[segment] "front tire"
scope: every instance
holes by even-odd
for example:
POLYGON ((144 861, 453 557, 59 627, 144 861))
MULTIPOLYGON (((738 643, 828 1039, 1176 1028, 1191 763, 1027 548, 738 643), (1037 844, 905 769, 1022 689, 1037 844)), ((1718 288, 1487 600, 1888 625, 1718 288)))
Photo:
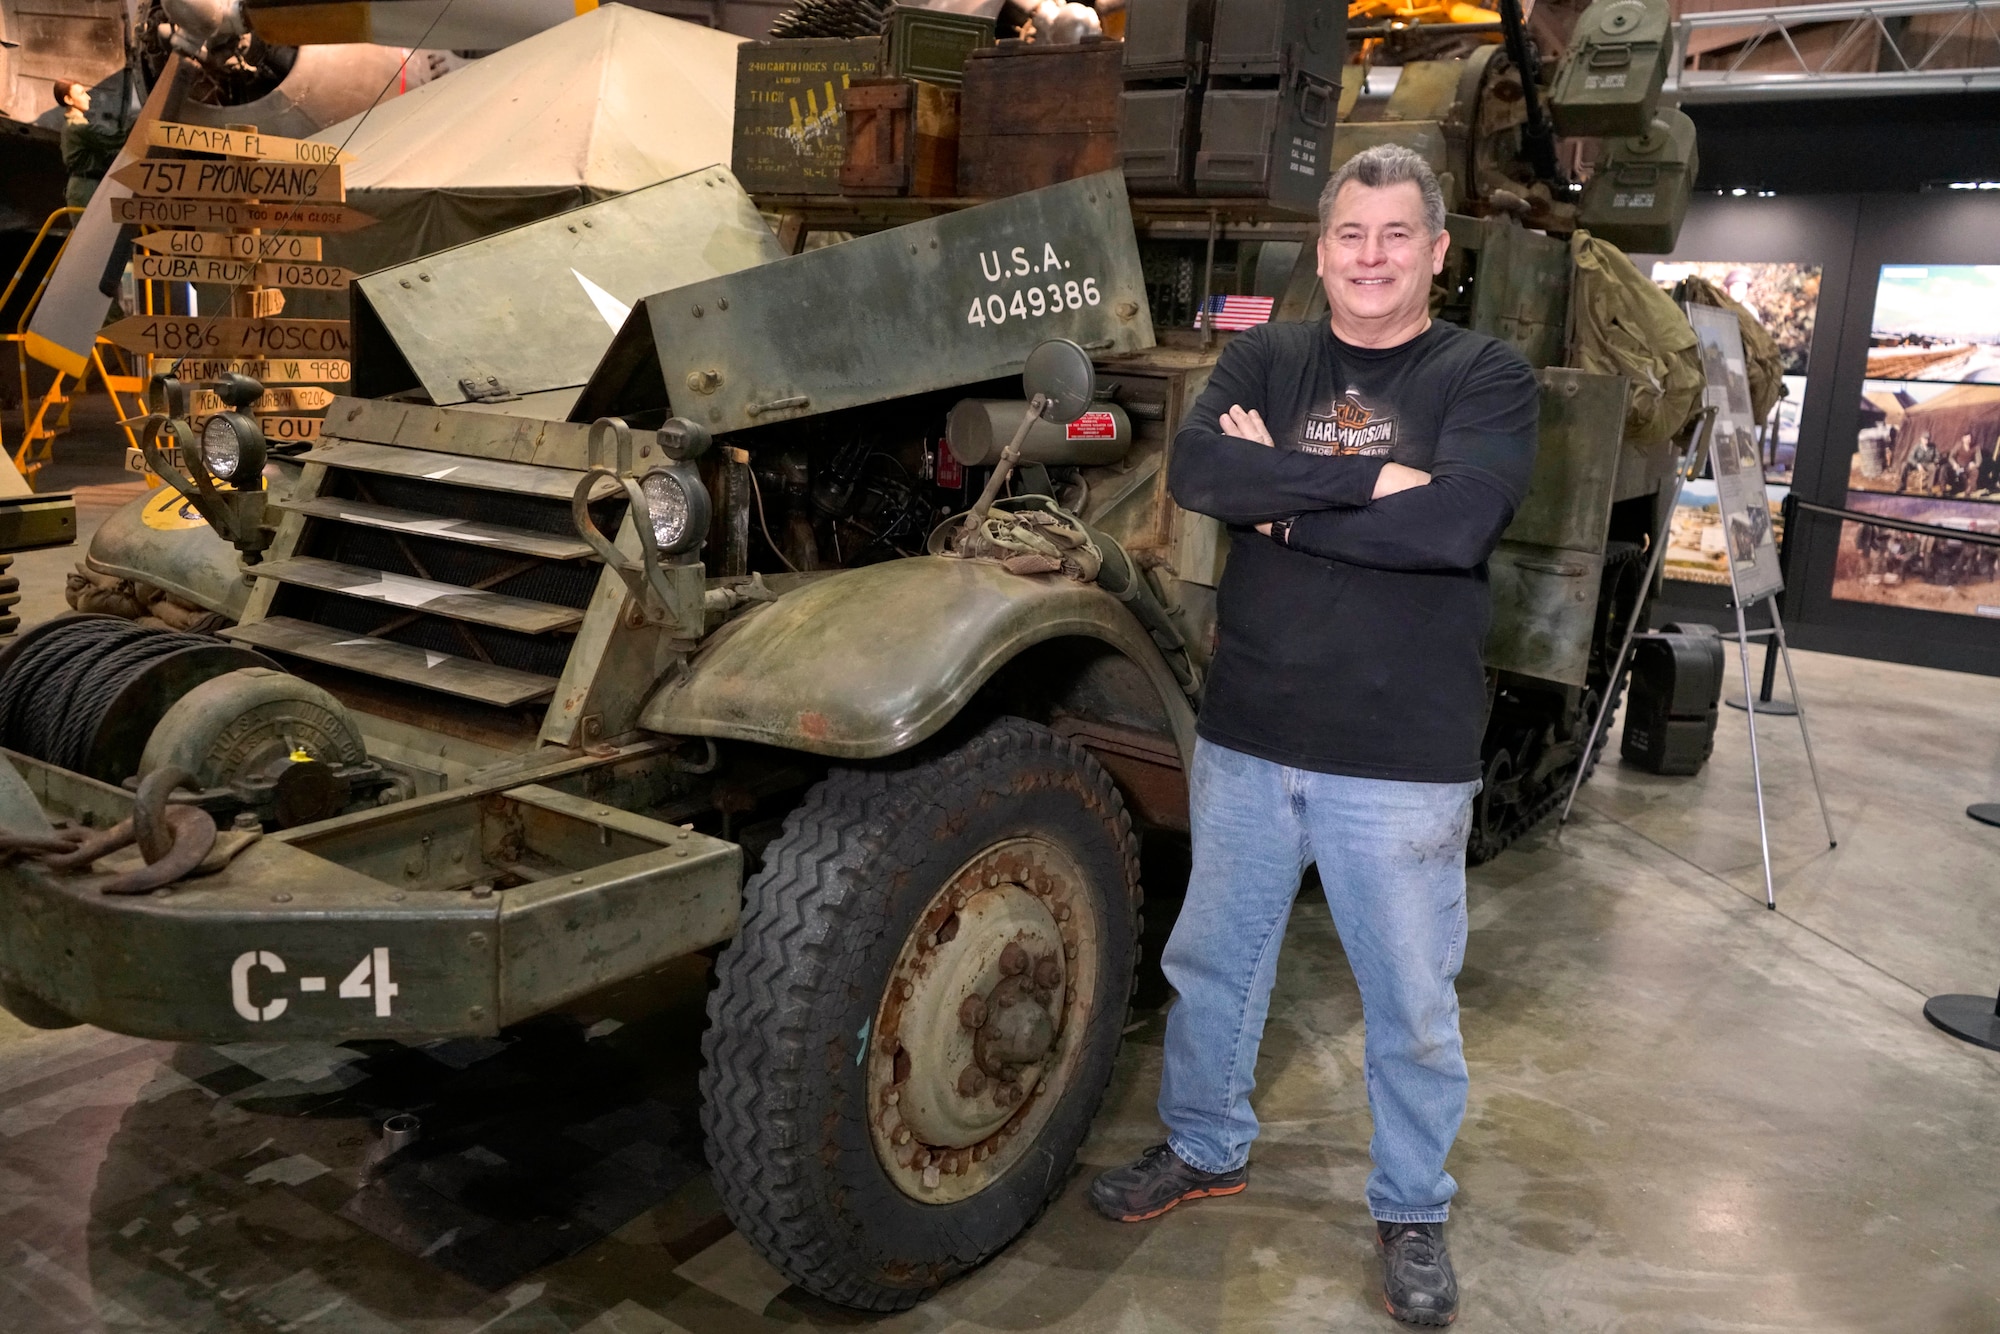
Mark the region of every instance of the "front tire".
POLYGON ((1006 717, 956 748, 901 769, 836 768, 807 794, 747 887, 742 931, 721 958, 704 1046, 703 1119, 711 1164, 728 1214, 752 1244, 799 1286, 829 1301, 872 1310, 903 1310, 992 1255, 1022 1231, 1062 1186, 1112 1073, 1137 960, 1138 846, 1116 787, 1091 755, 1038 725, 1006 717))

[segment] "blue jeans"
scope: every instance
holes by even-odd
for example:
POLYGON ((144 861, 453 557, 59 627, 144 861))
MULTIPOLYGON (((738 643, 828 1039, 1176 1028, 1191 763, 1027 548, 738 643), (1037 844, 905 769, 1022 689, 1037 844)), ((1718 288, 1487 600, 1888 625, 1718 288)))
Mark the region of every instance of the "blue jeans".
POLYGON ((1443 1222, 1457 1185, 1443 1167, 1465 1113, 1468 1086, 1454 985, 1467 941, 1464 853, 1477 783, 1422 783, 1355 778, 1292 768, 1200 741, 1190 781, 1193 863, 1189 891, 1161 963, 1179 998, 1168 1017, 1159 1111, 1175 1153, 1197 1169, 1217 1173, 1242 1166, 1259 1126, 1248 1102, 1280 946, 1305 865, 1315 862, 1364 1004, 1366 1084, 1374 1123, 1367 1200, 1375 1219, 1396 1222, 1443 1222))

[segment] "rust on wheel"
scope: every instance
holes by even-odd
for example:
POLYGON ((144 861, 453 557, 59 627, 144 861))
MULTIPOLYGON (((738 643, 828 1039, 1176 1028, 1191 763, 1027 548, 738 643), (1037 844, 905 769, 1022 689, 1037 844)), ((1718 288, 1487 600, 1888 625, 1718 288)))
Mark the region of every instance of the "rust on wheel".
POLYGON ((947 1204, 976 1194, 1025 1153, 1076 1069, 1097 981, 1099 924, 1077 867, 1059 847, 1032 837, 995 844, 972 858, 933 897, 904 943, 877 1009, 868 1050, 867 1090, 871 1138, 883 1168, 900 1191, 921 1202, 947 1204))

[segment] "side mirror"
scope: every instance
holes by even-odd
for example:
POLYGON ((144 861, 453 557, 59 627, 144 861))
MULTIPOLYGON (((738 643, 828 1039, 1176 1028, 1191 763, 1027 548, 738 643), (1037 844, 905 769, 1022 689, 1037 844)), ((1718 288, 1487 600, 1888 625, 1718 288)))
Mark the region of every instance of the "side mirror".
POLYGON ((1073 340, 1046 339, 1032 350, 1025 362, 1021 379, 1029 399, 1028 408, 1010 443, 1004 449, 977 501, 967 516, 960 533, 968 536, 978 531, 1020 458, 1026 436, 1037 418, 1060 424, 1072 423, 1086 412, 1095 395, 1095 373, 1089 354, 1073 340))
POLYGON ((1026 360, 1022 375, 1024 389, 1031 402, 1039 400, 1044 404, 1039 411, 1041 418, 1061 425, 1073 422, 1087 411, 1095 396, 1096 384, 1093 364, 1089 355, 1080 345, 1068 339, 1048 339, 1037 345, 1026 360))
POLYGON ((572 519, 578 534, 624 582, 646 623, 671 628, 687 638, 699 638, 704 628, 703 602, 706 574, 698 550, 706 538, 712 512, 711 499, 691 458, 707 445, 707 431, 688 422, 700 439, 677 433, 671 442, 664 427, 655 441, 636 445, 630 426, 621 419, 606 417, 592 424, 587 446, 588 468, 572 495, 572 519), (635 563, 597 528, 589 509, 599 481, 615 482, 628 499, 628 515, 641 553, 635 563))

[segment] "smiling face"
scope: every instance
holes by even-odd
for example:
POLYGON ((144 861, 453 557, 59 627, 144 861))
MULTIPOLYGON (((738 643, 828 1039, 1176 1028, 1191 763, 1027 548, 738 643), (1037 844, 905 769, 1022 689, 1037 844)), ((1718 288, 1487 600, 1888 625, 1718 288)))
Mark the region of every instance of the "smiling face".
POLYGON ((1329 299, 1333 329, 1342 340, 1361 346, 1393 346, 1412 338, 1428 326, 1430 278, 1441 270, 1450 238, 1446 231, 1432 237, 1425 222, 1422 192, 1413 181, 1373 188, 1351 180, 1340 188, 1326 229, 1318 243, 1318 270, 1329 299))

